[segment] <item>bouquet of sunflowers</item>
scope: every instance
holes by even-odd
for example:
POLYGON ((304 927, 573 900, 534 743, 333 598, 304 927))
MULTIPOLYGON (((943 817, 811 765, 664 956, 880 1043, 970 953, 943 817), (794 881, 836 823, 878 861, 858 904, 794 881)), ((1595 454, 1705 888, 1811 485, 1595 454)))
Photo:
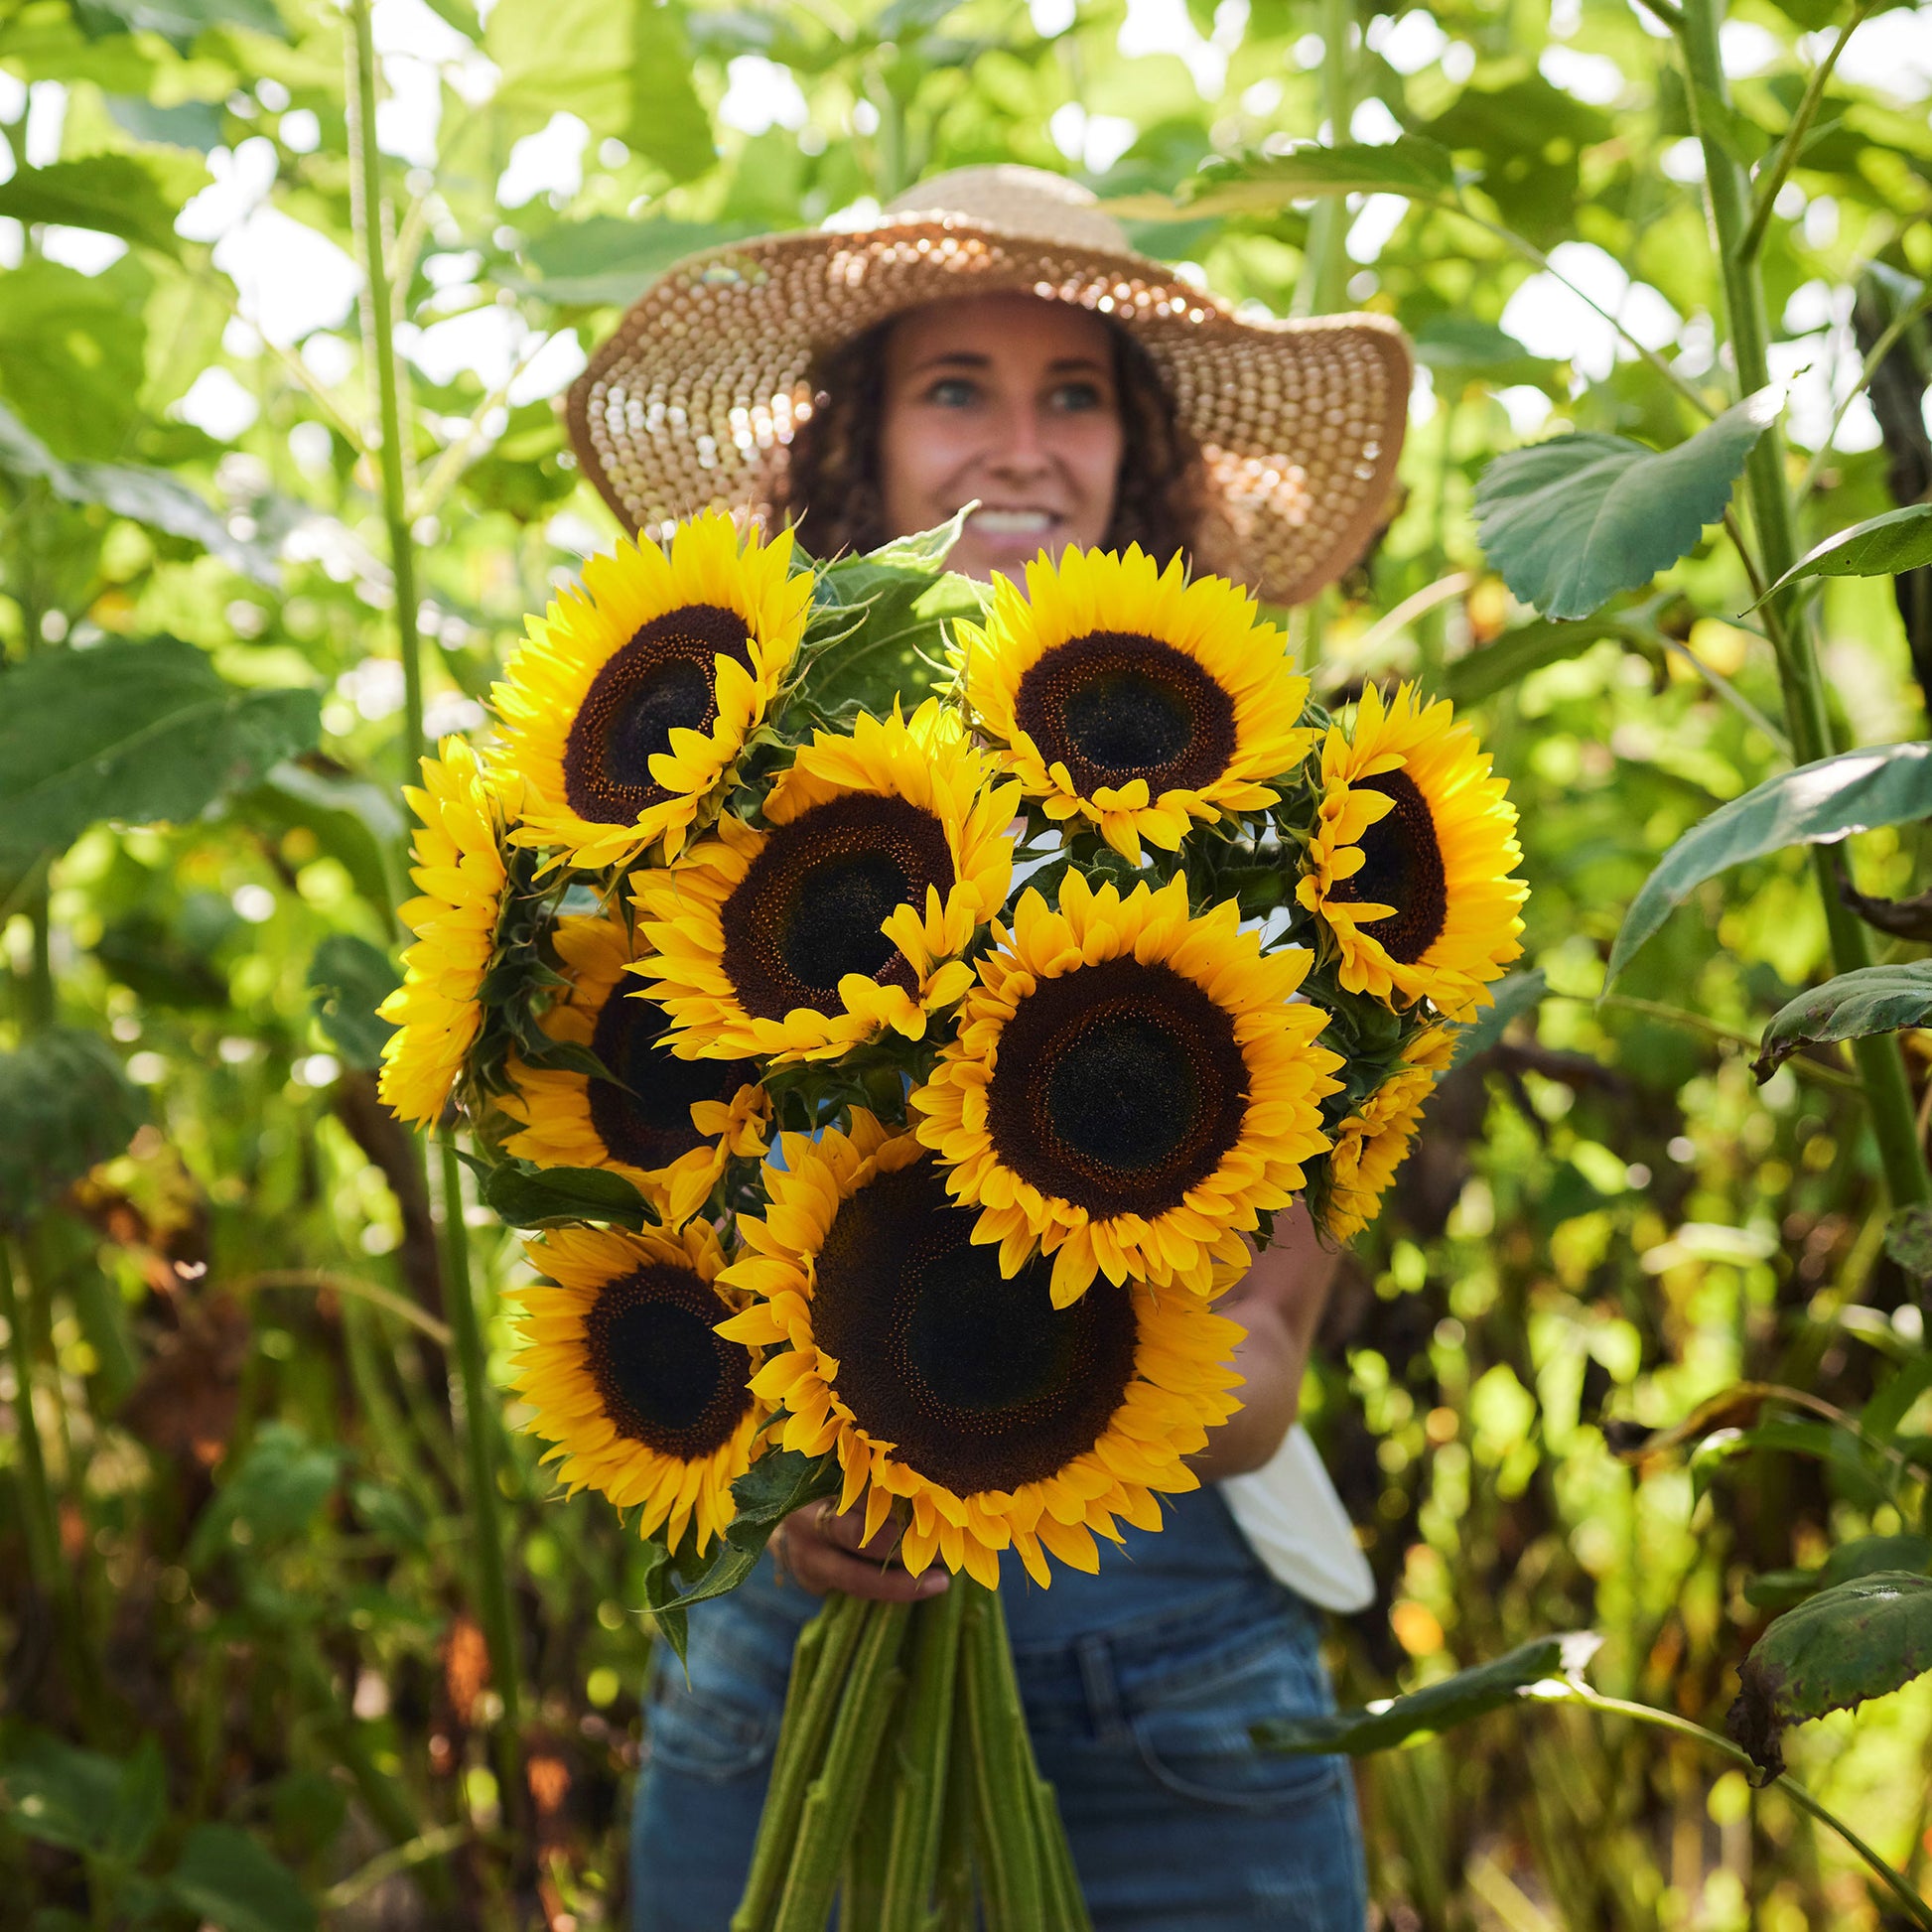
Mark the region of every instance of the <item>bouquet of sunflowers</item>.
POLYGON ((897 1535, 908 1571, 944 1564, 956 1587, 915 1606, 833 1597, 801 1636, 739 1932, 820 1932, 836 1895, 850 1927, 1075 1928, 1087 1923, 1054 1805, 1029 1745, 997 1591, 1006 1550, 1044 1587, 1056 1563, 1092 1571, 1122 1522, 1158 1529, 1161 1495, 1196 1486, 1187 1460, 1238 1405, 1234 1326, 1211 1310, 1298 1196, 1335 1241, 1370 1222, 1462 1027, 1520 947, 1515 814, 1467 729, 1406 687, 1328 718, 1247 595, 1141 555, 1072 551, 988 590, 943 573, 953 528, 825 566, 712 514, 586 564, 583 587, 532 622, 495 695, 501 737, 484 756, 454 740, 425 764, 406 981, 392 999, 383 1094, 401 1117, 465 1129, 486 1203, 533 1234, 517 1385, 567 1486, 602 1490, 649 1544, 655 1626, 681 1652, 687 1607, 743 1582, 786 1513, 823 1497, 897 1535))

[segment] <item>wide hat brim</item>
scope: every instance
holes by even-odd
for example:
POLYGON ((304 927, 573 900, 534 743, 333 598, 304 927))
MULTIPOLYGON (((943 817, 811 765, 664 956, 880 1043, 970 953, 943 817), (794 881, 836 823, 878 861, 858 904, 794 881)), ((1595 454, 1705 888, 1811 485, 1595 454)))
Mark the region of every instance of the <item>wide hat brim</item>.
POLYGON ((940 300, 1012 290, 1076 304, 1118 323, 1148 351, 1204 463, 1204 516, 1193 547, 1196 568, 1235 577, 1267 601, 1288 606, 1310 598, 1359 559, 1381 524, 1403 439, 1412 369, 1401 329, 1377 315, 1250 323, 1151 258, 1012 230, 982 217, 945 212, 890 216, 862 234, 814 231, 773 236, 699 252, 666 271, 627 312, 569 392, 568 424, 580 462, 625 527, 656 538, 676 521, 713 505, 770 515, 794 426, 811 412, 810 372, 829 350, 892 316, 940 300))

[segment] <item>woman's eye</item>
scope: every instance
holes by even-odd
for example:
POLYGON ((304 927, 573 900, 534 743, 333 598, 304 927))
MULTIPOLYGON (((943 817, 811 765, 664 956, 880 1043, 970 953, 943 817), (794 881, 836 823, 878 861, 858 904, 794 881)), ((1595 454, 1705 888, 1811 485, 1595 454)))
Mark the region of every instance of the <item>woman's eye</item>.
POLYGON ((1105 399, 1098 385, 1087 381, 1075 381, 1061 384, 1052 391, 1051 402, 1055 408, 1067 413, 1080 413, 1093 411, 1105 407, 1105 399))
POLYGON ((936 381, 927 392, 926 401, 942 408, 963 408, 971 406, 978 396, 975 387, 967 378, 949 377, 936 381))

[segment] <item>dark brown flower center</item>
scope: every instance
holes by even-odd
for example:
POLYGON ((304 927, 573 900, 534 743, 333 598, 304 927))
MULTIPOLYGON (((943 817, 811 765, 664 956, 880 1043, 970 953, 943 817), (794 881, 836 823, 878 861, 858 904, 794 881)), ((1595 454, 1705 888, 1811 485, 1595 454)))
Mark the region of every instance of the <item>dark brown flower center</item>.
POLYGON ((1125 957, 1039 981, 1001 1032, 996 1069, 987 1089, 988 1129, 1000 1162, 1046 1194, 1062 1198, 1101 1218, 1124 1212, 1152 1216, 1179 1204, 1188 1189, 1210 1174, 1239 1137, 1246 1110, 1247 1069, 1229 1015, 1193 982, 1169 967, 1125 957))
POLYGON ((1048 1478, 1095 1445, 1109 1425, 1133 1376, 1138 1329, 1130 1293, 1099 1279, 1073 1307, 1056 1311, 1049 1298, 1051 1263, 1037 1258, 1011 1281, 1001 1278, 996 1248, 971 1243, 977 1214, 949 1204, 938 1169, 929 1156, 898 1173, 883 1174, 841 1206, 817 1259, 812 1311, 815 1340, 839 1362, 836 1389, 866 1433, 893 1446, 896 1459, 961 1496, 1048 1478))
POLYGON ((620 1435, 666 1455, 693 1461, 725 1445, 749 1407, 750 1350, 715 1333, 715 1324, 730 1313, 713 1290, 694 1273, 668 1264, 649 1264, 604 1285, 586 1317, 586 1341, 591 1375, 608 1417, 620 1435))
POLYGON ((692 1123, 690 1107, 701 1101, 731 1101, 742 1085, 757 1083, 757 1070, 747 1062, 676 1058, 659 1044, 670 1023, 664 1010, 653 1002, 625 994, 626 979, 609 992, 592 1036, 592 1050, 616 1079, 591 1078, 587 1089, 592 1123, 609 1156, 645 1171, 664 1168, 708 1139, 692 1123))
POLYGON ((1448 897, 1444 862, 1428 800, 1406 770, 1398 769, 1352 782, 1353 788, 1377 792, 1394 800, 1394 808, 1364 832, 1359 842, 1365 863, 1354 876, 1331 884, 1328 897, 1343 902, 1381 903, 1394 907, 1393 915, 1368 921, 1361 929, 1380 944, 1395 961, 1408 965, 1419 961, 1441 933, 1447 920, 1448 897))
POLYGON ((1021 677, 1015 700, 1015 721, 1035 742, 1046 763, 1064 762, 1076 791, 1088 797, 1101 786, 1119 787, 1138 777, 1146 781, 1152 798, 1171 788, 1202 788, 1224 775, 1237 744, 1233 699, 1200 663, 1170 644, 1130 632, 1094 632, 1051 648, 1021 677))
POLYGON ((898 904, 923 908, 928 886, 947 896, 956 879, 944 826, 935 815, 897 797, 852 792, 812 808, 769 834, 768 841, 721 908, 725 970, 748 1014, 777 1021, 801 1006, 827 1015, 841 1012, 837 982, 848 973, 908 989, 916 983, 911 967, 880 928, 898 904))
POLYGON ((716 658, 722 654, 750 668, 749 630, 737 613, 715 606, 693 604, 646 622, 598 672, 570 727, 563 761, 567 802, 578 816, 593 823, 627 824, 671 795, 649 773, 650 757, 670 751, 670 731, 681 728, 707 733, 716 722, 716 658))

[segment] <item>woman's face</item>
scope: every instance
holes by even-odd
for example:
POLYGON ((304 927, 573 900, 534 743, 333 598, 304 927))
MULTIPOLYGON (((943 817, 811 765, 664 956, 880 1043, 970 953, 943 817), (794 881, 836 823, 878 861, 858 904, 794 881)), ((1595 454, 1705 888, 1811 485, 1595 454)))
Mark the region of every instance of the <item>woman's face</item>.
POLYGON ((941 524, 967 501, 980 501, 949 561, 950 568, 984 581, 997 569, 1013 576, 1043 548, 1055 557, 1065 545, 1098 546, 1112 522, 1124 438, 1109 328, 1097 317, 1068 305, 1015 293, 978 296, 919 309, 897 320, 888 336, 880 448, 884 518, 890 536, 905 535, 941 524))

